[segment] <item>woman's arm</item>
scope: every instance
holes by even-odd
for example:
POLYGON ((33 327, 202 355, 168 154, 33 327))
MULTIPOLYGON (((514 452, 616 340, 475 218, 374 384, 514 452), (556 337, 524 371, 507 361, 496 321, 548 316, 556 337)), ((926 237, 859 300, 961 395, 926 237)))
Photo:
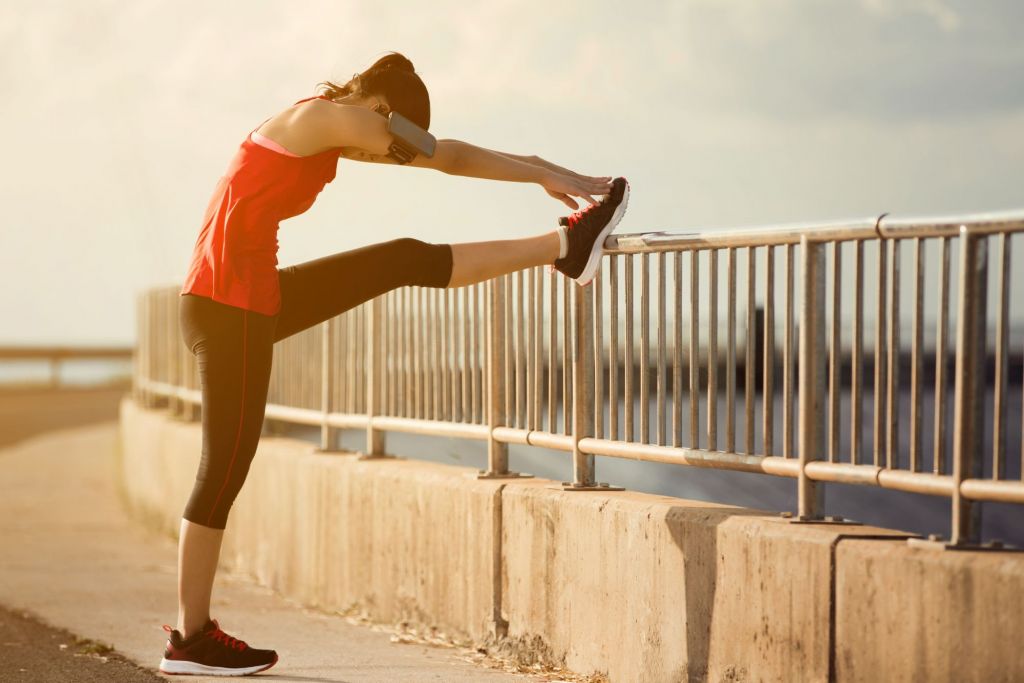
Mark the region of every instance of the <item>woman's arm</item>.
MULTIPOLYGON (((524 156, 495 151, 496 153, 521 161, 537 165, 555 172, 576 177, 581 179, 600 182, 610 182, 613 178, 609 176, 603 177, 592 177, 582 175, 552 163, 536 155, 524 156)), ((570 209, 577 209, 578 205, 576 201, 564 193, 554 191, 546 189, 547 193, 551 196, 566 204, 570 209)))
MULTIPOLYGON (((605 179, 579 175, 552 165, 547 167, 526 161, 529 157, 516 158, 457 140, 439 140, 433 157, 417 156, 410 162, 411 166, 430 168, 454 175, 512 182, 531 182, 541 184, 550 195, 559 199, 572 208, 578 207, 569 195, 582 197, 592 204, 596 203, 592 196, 610 193, 611 183, 605 179)), ((386 154, 393 137, 387 132, 385 119, 378 114, 361 107, 319 101, 323 103, 308 108, 306 127, 318 135, 328 147, 341 147, 343 156, 357 160, 381 163, 394 163, 386 154)))
POLYGON ((581 197, 591 204, 597 203, 592 195, 604 195, 611 191, 611 177, 593 177, 575 173, 539 158, 501 153, 457 140, 438 140, 434 159, 417 156, 410 165, 434 168, 455 175, 516 182, 534 182, 540 184, 550 196, 559 200, 575 211, 579 205, 571 196, 581 197), (445 161, 437 161, 439 153, 445 161))

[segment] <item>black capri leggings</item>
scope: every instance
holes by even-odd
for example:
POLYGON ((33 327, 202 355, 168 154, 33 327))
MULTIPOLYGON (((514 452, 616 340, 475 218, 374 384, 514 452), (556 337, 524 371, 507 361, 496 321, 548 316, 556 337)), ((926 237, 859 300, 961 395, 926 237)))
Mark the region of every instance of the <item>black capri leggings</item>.
POLYGON ((179 314, 182 339, 197 359, 201 382, 202 456, 194 486, 183 515, 189 522, 224 530, 229 510, 245 480, 261 434, 271 371, 273 343, 320 323, 392 289, 412 285, 441 288, 448 285, 452 270, 452 252, 449 244, 432 244, 411 238, 401 238, 278 269, 282 303, 278 314, 270 316, 217 302, 207 297, 188 294, 181 296, 179 314))

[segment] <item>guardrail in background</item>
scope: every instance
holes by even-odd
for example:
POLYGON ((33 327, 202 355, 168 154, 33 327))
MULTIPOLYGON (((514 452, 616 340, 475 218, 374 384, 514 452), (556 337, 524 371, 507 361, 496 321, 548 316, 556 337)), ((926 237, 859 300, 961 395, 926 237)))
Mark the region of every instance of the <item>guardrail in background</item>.
MULTIPOLYGON (((823 483, 845 482, 947 497, 952 501, 952 539, 941 547, 975 547, 980 540, 978 501, 1024 502, 1023 455, 1006 451, 1019 426, 1009 414, 1010 311, 1021 312, 1021 286, 1012 292, 1009 272, 1014 234, 1024 231, 1024 212, 901 221, 887 217, 844 223, 683 234, 650 233, 610 236, 601 273, 590 287, 578 287, 559 274, 534 268, 453 290, 401 287, 275 345, 267 418, 321 427, 321 449, 332 450, 338 429, 366 429, 368 456, 384 456, 384 433, 393 431, 476 439, 488 442, 488 478, 521 476, 509 469, 507 444, 541 446, 573 454, 573 481, 562 483, 566 490, 610 489, 595 478, 595 455, 763 473, 798 479, 799 522, 843 521, 823 514, 823 483), (993 383, 985 382, 988 318, 994 318, 993 383), (925 304, 930 298, 936 314, 926 338, 925 304), (909 411, 901 410, 901 386, 909 395, 909 411), (989 270, 989 251, 994 242, 996 269, 989 270), (985 398, 992 399, 991 419, 986 421, 985 398), (990 289, 998 302, 989 316, 990 289)), ((150 406, 167 399, 173 412, 194 420, 201 400, 195 363, 177 332, 177 287, 147 291, 138 298, 139 343, 135 372, 136 397, 150 406)))
MULTIPOLYGON (((45 385, 50 388, 56 388, 62 385, 61 368, 64 363, 69 362, 107 360, 115 360, 132 361, 134 351, 132 347, 74 347, 52 346, 0 346, 0 363, 22 363, 36 361, 42 361, 48 364, 48 379, 45 385)), ((128 375, 114 375, 108 378, 108 382, 127 381, 128 375)), ((7 382, 0 382, 0 389, 4 388, 7 382)), ((20 387, 26 382, 14 382, 20 387)), ((36 383, 26 383, 32 386, 36 383)))

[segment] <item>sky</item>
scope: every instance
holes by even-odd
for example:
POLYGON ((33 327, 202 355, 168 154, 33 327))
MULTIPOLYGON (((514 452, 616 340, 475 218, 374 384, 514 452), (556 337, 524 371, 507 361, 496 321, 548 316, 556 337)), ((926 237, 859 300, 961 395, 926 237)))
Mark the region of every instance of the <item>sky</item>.
MULTIPOLYGON (((327 2, 152 0, 6 0, 0 7, 0 115, 6 163, 0 166, 4 287, 0 288, 0 344, 132 344, 135 337, 135 297, 148 287, 181 285, 213 186, 248 132, 328 79, 346 79, 391 49, 408 55, 431 91, 433 134, 511 153, 536 155, 585 174, 626 176, 631 184, 630 206, 617 232, 703 232, 732 227, 872 217, 957 214, 1024 208, 1024 40, 1024 4, 1013 0, 682 0, 678 2, 531 1, 327 2)), ((337 176, 306 214, 281 223, 279 264, 283 266, 403 235, 442 243, 520 237, 551 230, 567 209, 537 186, 453 177, 438 172, 341 160, 337 176)))

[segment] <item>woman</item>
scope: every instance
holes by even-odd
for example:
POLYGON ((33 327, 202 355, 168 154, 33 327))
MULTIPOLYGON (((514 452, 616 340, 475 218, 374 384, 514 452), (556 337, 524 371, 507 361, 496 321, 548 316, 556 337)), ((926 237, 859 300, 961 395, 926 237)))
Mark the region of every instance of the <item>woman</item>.
POLYGON ((305 212, 335 174, 338 158, 391 164, 386 116, 394 110, 426 130, 430 121, 429 96, 410 61, 392 52, 342 86, 321 82, 321 94, 302 100, 261 124, 241 145, 209 203, 181 295, 180 322, 183 340, 197 359, 202 382, 202 457, 194 488, 184 510, 179 539, 178 627, 163 626, 170 634, 160 668, 165 673, 244 675, 269 668, 278 660, 275 651, 255 649, 223 632, 209 614, 212 587, 228 512, 243 483, 261 433, 274 343, 337 315, 394 288, 411 285, 440 288, 465 286, 536 265, 548 264, 584 285, 591 280, 599 264, 604 237, 614 228, 627 204, 628 186, 623 178, 583 176, 538 158, 499 153, 454 140, 438 140, 433 157, 415 156, 407 165, 435 169, 449 174, 508 181, 539 183, 548 194, 576 210, 581 197, 590 206, 563 219, 558 229, 522 239, 436 245, 411 238, 394 239, 277 270, 277 231, 279 221, 305 212))

